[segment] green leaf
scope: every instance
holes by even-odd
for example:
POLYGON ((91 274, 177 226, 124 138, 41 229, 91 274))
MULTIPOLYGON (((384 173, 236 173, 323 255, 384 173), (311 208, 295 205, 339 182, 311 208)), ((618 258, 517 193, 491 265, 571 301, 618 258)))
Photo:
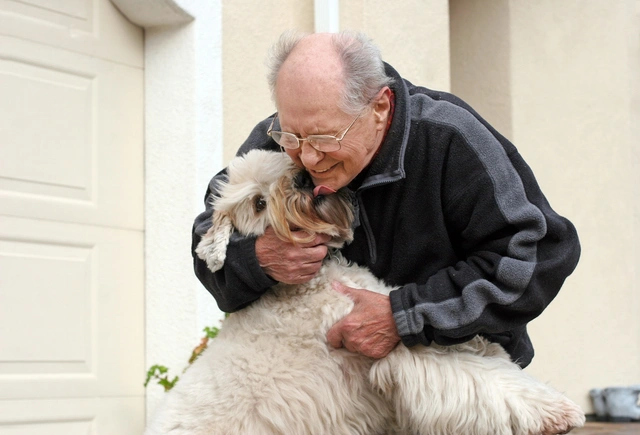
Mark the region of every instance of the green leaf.
POLYGON ((167 372, 168 368, 164 366, 158 365, 153 365, 148 371, 146 377, 146 379, 144 385, 146 387, 152 378, 159 378, 159 375, 167 372))
POLYGON ((211 339, 215 338, 218 334, 220 330, 218 327, 205 327, 203 331, 206 333, 207 337, 211 339))
POLYGON ((169 381, 167 377, 166 377, 159 379, 158 384, 164 387, 165 391, 165 392, 171 390, 175 385, 179 379, 178 375, 171 381, 169 381))

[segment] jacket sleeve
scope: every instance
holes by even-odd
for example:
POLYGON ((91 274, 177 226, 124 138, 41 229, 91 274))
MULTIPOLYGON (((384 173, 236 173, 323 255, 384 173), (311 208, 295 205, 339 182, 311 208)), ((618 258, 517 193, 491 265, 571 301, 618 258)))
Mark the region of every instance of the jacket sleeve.
MULTIPOLYGON (((274 280, 264 273, 258 262, 255 252, 255 237, 245 237, 236 232, 231 235, 227 248, 224 268, 214 273, 209 270, 206 263, 197 256, 195 250, 202 237, 212 225, 213 200, 218 191, 219 182, 226 179, 228 170, 224 169, 210 181, 205 196, 205 210, 196 217, 192 230, 192 244, 191 248, 195 273, 199 280, 215 299, 220 309, 225 312, 234 312, 245 307, 257 299, 272 286, 276 284, 274 280)), ((240 148, 237 155, 242 155, 252 149, 259 148, 278 150, 274 142, 265 134, 271 119, 269 118, 257 125, 249 137, 240 148)))
POLYGON ((576 268, 580 253, 580 247, 576 231, 572 224, 553 210, 542 193, 531 170, 514 147, 480 124, 470 116, 468 120, 455 125, 442 178, 442 208, 449 236, 457 250, 458 263, 434 273, 425 283, 412 283, 392 292, 390 298, 398 330, 405 345, 438 343, 446 345, 464 341, 477 334, 499 334, 515 330, 523 330, 526 324, 541 313, 555 297, 567 276, 576 268))

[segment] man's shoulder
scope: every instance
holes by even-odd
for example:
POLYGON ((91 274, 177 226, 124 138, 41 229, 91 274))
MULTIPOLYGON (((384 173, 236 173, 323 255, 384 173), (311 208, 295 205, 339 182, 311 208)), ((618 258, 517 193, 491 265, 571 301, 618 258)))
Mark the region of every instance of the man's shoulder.
POLYGON ((408 88, 409 92, 409 111, 412 121, 418 124, 428 124, 436 126, 453 128, 464 131, 471 131, 481 127, 481 122, 477 114, 465 101, 451 93, 435 90, 420 86, 413 86, 408 88))

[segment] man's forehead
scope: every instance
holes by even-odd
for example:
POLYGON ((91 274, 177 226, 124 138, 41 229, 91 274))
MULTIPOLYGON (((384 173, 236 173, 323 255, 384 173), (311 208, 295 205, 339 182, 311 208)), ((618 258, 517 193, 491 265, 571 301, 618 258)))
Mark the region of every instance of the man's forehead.
POLYGON ((279 107, 278 116, 281 130, 294 133, 315 134, 334 134, 344 123, 344 117, 346 116, 342 110, 335 103, 330 106, 314 110, 308 107, 304 110, 288 110, 287 106, 279 107))
POLYGON ((284 80, 278 82, 275 93, 276 103, 278 110, 285 119, 295 116, 316 117, 321 117, 328 113, 334 116, 338 110, 342 96, 343 85, 342 81, 337 79, 331 80, 326 77, 317 79, 307 76, 299 76, 284 80))

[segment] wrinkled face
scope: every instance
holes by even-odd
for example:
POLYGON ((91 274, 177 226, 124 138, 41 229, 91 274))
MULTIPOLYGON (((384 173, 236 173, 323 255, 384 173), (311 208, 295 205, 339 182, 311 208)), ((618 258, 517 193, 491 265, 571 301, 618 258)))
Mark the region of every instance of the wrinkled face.
MULTIPOLYGON (((306 169, 312 178, 314 185, 324 185, 336 191, 348 185, 369 163, 379 144, 379 137, 374 121, 371 109, 367 108, 354 124, 341 141, 341 148, 336 151, 323 153, 315 149, 307 141, 303 142, 300 148, 293 150, 287 148, 286 152, 298 167, 306 169)), ((310 135, 321 134, 339 136, 353 120, 353 116, 343 113, 338 109, 309 116, 284 108, 279 111, 280 122, 282 131, 290 132, 304 138, 310 135)))
MULTIPOLYGON (((301 138, 305 138, 310 135, 341 135, 358 114, 349 114, 340 109, 345 87, 344 74, 341 61, 338 57, 328 35, 317 34, 300 42, 284 63, 279 71, 274 91, 281 131, 292 133, 301 138)), ((383 139, 390 107, 390 90, 385 86, 363 110, 359 117, 341 141, 340 150, 324 153, 316 150, 305 140, 298 149, 286 151, 297 166, 308 171, 315 185, 324 185, 336 191, 348 185, 370 162, 383 139)))
POLYGON ((352 237, 351 225, 353 220, 353 213, 350 198, 344 191, 332 195, 313 197, 313 181, 307 172, 299 168, 284 154, 258 150, 254 150, 230 163, 228 172, 229 180, 220 190, 221 197, 216 200, 215 207, 216 213, 227 215, 240 234, 258 236, 263 234, 267 226, 272 226, 278 236, 285 240, 296 242, 310 241, 318 233, 328 234, 334 237, 330 246, 339 247, 352 237), (303 230, 310 234, 308 238, 296 239, 291 230, 303 230))

